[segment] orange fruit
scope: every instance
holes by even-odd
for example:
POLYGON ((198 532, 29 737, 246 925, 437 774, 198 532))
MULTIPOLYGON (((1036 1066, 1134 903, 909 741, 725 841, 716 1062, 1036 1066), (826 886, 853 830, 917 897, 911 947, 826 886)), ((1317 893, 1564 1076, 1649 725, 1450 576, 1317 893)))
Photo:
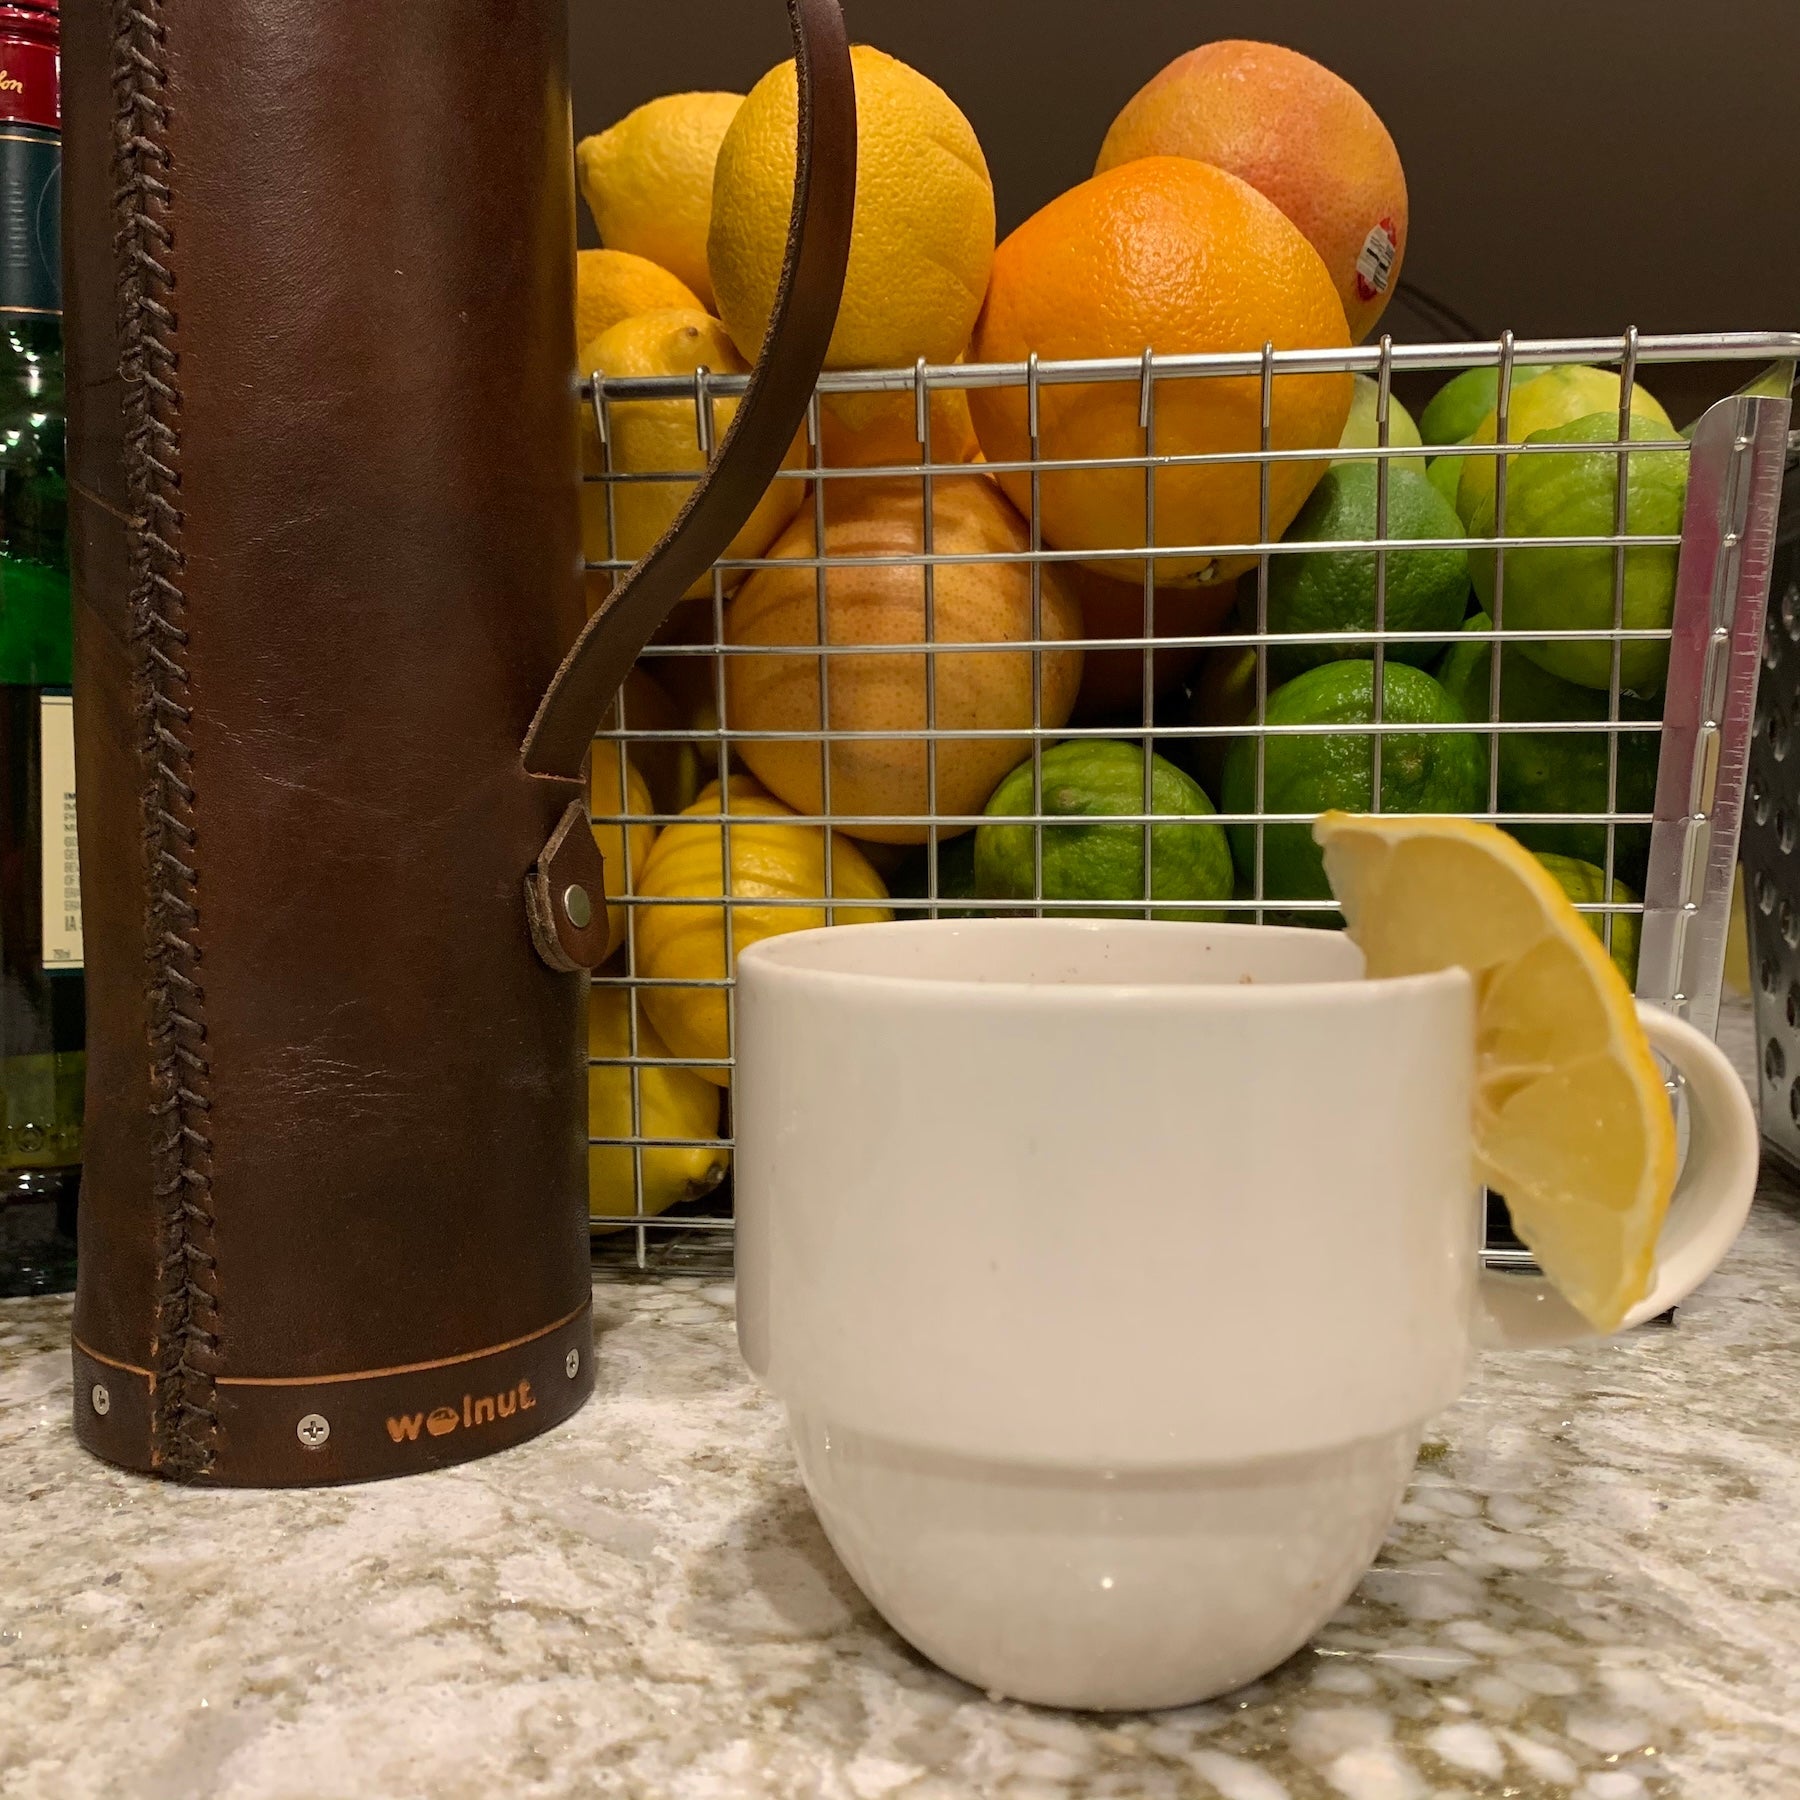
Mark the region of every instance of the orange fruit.
POLYGON ((1390 134, 1361 94, 1334 73, 1295 51, 1269 44, 1229 39, 1206 45, 1174 60, 1126 104, 1107 134, 1097 164, 1097 173, 1149 156, 1179 155, 1223 169, 1250 183, 1291 219, 1324 260, 1342 302, 1354 341, 1371 332, 1396 287, 1408 237, 1408 197, 1402 164, 1390 134))
MULTIPOLYGON (((862 564, 827 570, 824 601, 826 643, 871 647, 871 653, 829 658, 829 726, 836 731, 920 733, 928 723, 925 654, 876 654, 878 645, 926 642, 925 582, 920 566, 862 564)), ((840 739, 829 749, 833 815, 901 814, 903 823, 842 825, 851 836, 890 843, 923 843, 930 836, 927 741, 918 737, 840 739)), ((933 641, 998 643, 1030 641, 1033 621, 1029 563, 1022 561, 935 565, 933 641)), ((1031 728, 1034 656, 1027 651, 940 652, 935 655, 935 720, 939 730, 1031 728)), ((923 483, 915 477, 827 481, 825 552, 830 557, 916 556, 923 550, 923 483)), ((727 656, 727 716, 733 730, 818 731, 821 727, 820 658, 808 654, 727 656)), ((819 595, 815 567, 756 569, 727 606, 727 638, 732 645, 815 645, 820 642, 819 595)), ((1029 528, 988 476, 976 472, 933 479, 933 547, 938 554, 1026 554, 1029 528)), ((1002 777, 1030 751, 1026 736, 936 740, 936 812, 977 815, 1002 777)), ((743 738, 733 746, 768 790, 805 815, 823 813, 823 758, 817 741, 743 738)), ((1081 679, 1082 652, 1074 648, 1041 654, 1041 723, 1052 730, 1067 722, 1081 679)), ((1081 608, 1056 569, 1045 566, 1041 583, 1042 639, 1063 642, 1082 636, 1081 608)), ((774 559, 816 556, 812 511, 807 507, 768 553, 774 559)))
MULTIPOLYGON (((1085 650, 1083 675, 1073 717, 1078 724, 1122 716, 1140 721, 1143 714, 1143 652, 1138 649, 1090 649, 1085 650)), ((1143 637, 1145 633, 1145 595, 1141 584, 1127 584, 1095 573, 1081 565, 1065 564, 1058 570, 1079 599, 1087 639, 1143 637)), ((1158 638, 1200 636, 1217 630, 1233 606, 1236 585, 1227 582, 1192 589, 1160 588, 1154 594, 1153 634, 1158 638)), ((1154 654, 1154 691, 1158 697, 1168 694, 1190 673, 1205 653, 1204 648, 1184 646, 1157 649, 1154 654)))
MULTIPOLYGON (((1164 354, 1348 347, 1342 304, 1318 255, 1275 205, 1234 176, 1187 159, 1154 156, 1130 163, 1068 190, 1019 227, 1000 247, 970 358, 982 362, 1139 356, 1147 347, 1164 354)), ((1207 546, 1259 542, 1259 477, 1255 461, 1159 468, 1155 477, 1155 543, 1188 547, 1183 555, 1156 558, 1157 585, 1190 587, 1225 580, 1255 560, 1214 554, 1207 546)), ((1039 489, 1044 540, 1065 551, 1144 547, 1146 482, 1141 468, 1043 472, 1039 489)), ((1260 445, 1260 376, 1161 381, 1156 386, 1154 447, 1157 454, 1255 453, 1260 445)), ((1136 373, 1128 380, 1040 388, 1040 451, 1046 459, 1137 457, 1146 453, 1136 373)), ((1278 375, 1272 390, 1272 445, 1279 450, 1338 446, 1354 395, 1351 375, 1278 375)), ((972 389, 970 408, 988 462, 1020 461, 1029 457, 1027 394, 1023 386, 972 389)), ((1327 459, 1271 464, 1269 532, 1278 538, 1324 473, 1327 459)), ((1030 505, 1030 476, 996 473, 1015 505, 1030 505)), ((1142 581, 1143 562, 1124 558, 1106 562, 1105 571, 1120 581, 1142 581)))

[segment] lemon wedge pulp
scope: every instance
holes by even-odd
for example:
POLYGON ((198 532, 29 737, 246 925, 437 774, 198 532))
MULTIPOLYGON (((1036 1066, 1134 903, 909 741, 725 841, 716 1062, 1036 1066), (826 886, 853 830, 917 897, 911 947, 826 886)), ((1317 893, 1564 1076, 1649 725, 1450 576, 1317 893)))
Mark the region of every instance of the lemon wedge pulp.
POLYGON ((1462 966, 1475 981, 1477 1008, 1475 1156, 1478 1175, 1506 1197, 1515 1228, 1551 1283, 1594 1327, 1612 1330, 1649 1291, 1657 1242, 1676 1176, 1676 1136, 1665 1087, 1639 1022, 1634 998, 1601 943, 1554 879, 1531 854, 1493 826, 1452 818, 1324 814, 1314 826, 1328 878, 1373 979, 1462 966))

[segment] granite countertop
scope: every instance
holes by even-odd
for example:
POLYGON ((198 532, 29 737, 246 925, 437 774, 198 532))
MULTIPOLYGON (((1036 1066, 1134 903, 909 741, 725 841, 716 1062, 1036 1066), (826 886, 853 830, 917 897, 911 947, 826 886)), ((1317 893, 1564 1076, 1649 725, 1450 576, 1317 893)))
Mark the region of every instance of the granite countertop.
POLYGON ((598 1283, 599 1395, 563 1430, 488 1462, 390 1484, 312 1492, 194 1492, 132 1478, 87 1459, 71 1441, 66 1301, 0 1303, 0 1794, 11 1800, 478 1800, 594 1796, 926 1800, 978 1794, 1021 1800, 1429 1800, 1797 1796, 1800 1778, 1800 1193, 1772 1173, 1744 1240, 1677 1322, 1592 1348, 1489 1357, 1463 1402, 1436 1422, 1382 1562, 1312 1646, 1248 1691, 1180 1713, 1095 1720, 994 1703, 926 1665, 884 1628, 835 1562, 799 1487, 777 1408, 750 1383, 735 1350, 729 1288, 696 1280, 598 1283))

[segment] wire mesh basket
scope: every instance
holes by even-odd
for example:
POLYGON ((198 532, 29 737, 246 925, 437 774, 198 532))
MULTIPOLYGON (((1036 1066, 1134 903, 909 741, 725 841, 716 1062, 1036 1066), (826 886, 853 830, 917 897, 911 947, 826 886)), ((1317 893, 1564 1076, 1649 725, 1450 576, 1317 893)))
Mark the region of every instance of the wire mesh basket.
MULTIPOLYGON (((1799 334, 1651 337, 1422 345, 829 373, 819 381, 804 437, 753 524, 645 653, 594 747, 594 807, 619 948, 595 979, 590 1047, 590 1172, 597 1254, 652 1269, 705 1269, 729 1262, 733 966, 744 943, 783 931, 896 916, 950 918, 1007 912, 1335 923, 1307 831, 1320 808, 1450 812, 1502 824, 1554 864, 1643 996, 1712 1030, 1716 1016, 1799 334), (1485 369, 1494 401, 1486 441, 1428 448, 1396 439, 1400 395, 1485 369), (1547 365, 1589 365, 1616 377, 1600 418, 1514 444, 1513 415, 1527 382, 1547 365), (1284 396, 1295 383, 1360 376, 1372 424, 1331 447, 1295 441, 1284 396), (1724 394, 1684 433, 1648 398, 1662 382, 1724 394), (1087 454, 1080 421, 1129 409, 1130 453, 1087 454), (979 461, 969 412, 997 449, 1009 418, 1025 454, 979 461)), ((703 465, 745 379, 701 370, 691 377, 592 378, 586 505, 591 605, 642 550, 699 473, 646 464, 643 427, 680 421, 703 465)))

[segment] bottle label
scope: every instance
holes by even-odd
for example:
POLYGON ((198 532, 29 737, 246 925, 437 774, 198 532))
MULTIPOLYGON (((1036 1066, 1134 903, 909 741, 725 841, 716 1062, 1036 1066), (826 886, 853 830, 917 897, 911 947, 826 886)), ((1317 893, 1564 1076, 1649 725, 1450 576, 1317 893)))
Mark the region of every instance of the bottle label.
POLYGON ((61 313, 60 182, 61 152, 59 138, 29 125, 0 122, 0 314, 55 317, 61 313))
POLYGON ((60 127, 60 70, 59 51, 55 29, 38 28, 22 30, 15 27, 0 34, 0 120, 19 120, 57 131, 60 127))
POLYGON ((72 697, 66 694, 45 694, 40 697, 40 812, 43 962, 47 971, 80 970, 84 963, 76 809, 74 742, 72 697))

